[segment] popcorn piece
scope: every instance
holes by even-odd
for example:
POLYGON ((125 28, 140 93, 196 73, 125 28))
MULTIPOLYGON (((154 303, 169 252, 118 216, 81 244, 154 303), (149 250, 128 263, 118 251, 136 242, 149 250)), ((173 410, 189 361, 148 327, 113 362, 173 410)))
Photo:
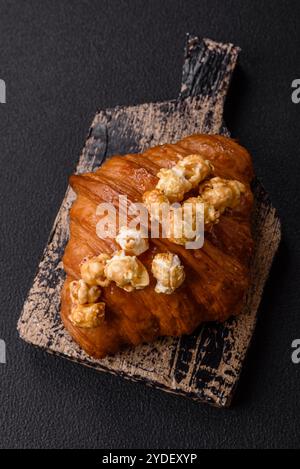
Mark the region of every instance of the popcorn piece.
POLYGON ((70 295, 71 299, 74 304, 78 303, 80 305, 88 303, 96 303, 99 299, 101 295, 101 289, 97 286, 89 286, 84 280, 80 279, 79 281, 74 281, 70 283, 70 295))
POLYGON ((175 202, 179 202, 183 200, 185 193, 192 189, 192 185, 184 176, 184 171, 176 166, 170 169, 163 168, 159 171, 157 175, 159 179, 156 189, 162 191, 171 203, 175 202))
POLYGON ((152 262, 152 272, 157 281, 155 290, 158 293, 172 294, 184 281, 185 277, 184 267, 182 265, 178 256, 171 253, 158 253, 154 258, 152 262))
POLYGON ((220 215, 220 212, 212 205, 211 205, 204 200, 201 196, 197 196, 199 197, 192 197, 188 199, 184 202, 183 207, 187 204, 191 204, 192 206, 193 222, 193 229, 197 228, 196 227, 196 214, 197 204, 203 204, 204 225, 209 225, 218 223, 220 215))
POLYGON ((129 292, 133 291, 135 289, 142 289, 149 285, 149 276, 147 270, 141 262, 134 256, 127 256, 124 251, 117 251, 114 255, 107 263, 105 269, 105 274, 108 279, 115 282, 117 286, 129 292))
POLYGON ((143 237, 141 231, 135 229, 131 229, 123 225, 120 229, 119 233, 116 238, 116 241, 125 252, 137 256, 148 250, 149 246, 148 239, 143 237))
POLYGON ((191 154, 178 161, 176 167, 183 171, 185 178, 191 183, 193 188, 197 187, 199 183, 209 176, 213 170, 213 166, 209 161, 204 159, 201 155, 197 154, 191 154))
POLYGON ((98 256, 87 259, 83 261, 80 270, 82 279, 88 284, 94 286, 98 285, 104 287, 108 286, 109 280, 105 276, 104 271, 106 263, 110 258, 108 255, 103 253, 98 256))
POLYGON ((167 232, 167 238, 176 244, 185 245, 186 243, 195 239, 195 231, 193 231, 195 227, 195 223, 194 216, 192 218, 192 223, 188 223, 184 216, 182 208, 174 210, 171 210, 169 216, 169 220, 167 232))
POLYGON ((155 189, 150 191, 146 191, 143 195, 143 202, 148 209, 149 210, 148 206, 149 208, 153 204, 161 204, 159 205, 165 204, 169 207, 169 201, 167 197, 163 194, 163 192, 157 189, 155 189))
POLYGON ((105 303, 99 302, 100 303, 85 304, 87 305, 77 304, 73 305, 71 309, 71 313, 69 316, 70 321, 76 326, 86 328, 92 328, 100 326, 103 322, 105 317, 105 303))
POLYGON ((191 197, 184 202, 180 211, 178 210, 174 210, 170 212, 167 236, 171 241, 177 244, 183 245, 190 241, 194 241, 199 233, 198 233, 200 226, 201 216, 204 216, 204 229, 211 225, 219 222, 220 212, 214 209, 214 207, 207 203, 200 197, 191 197), (197 207, 201 204, 203 204, 203 213, 201 207, 197 207), (198 216, 197 213, 197 208, 198 209, 198 216))
POLYGON ((219 177, 215 177, 204 183, 200 187, 200 195, 204 201, 208 203, 221 213, 223 213, 226 208, 235 208, 240 202, 241 194, 245 192, 246 188, 241 182, 234 180, 229 180, 223 179, 219 177))
POLYGON ((170 205, 168 198, 163 194, 163 192, 157 189, 153 189, 155 190, 145 192, 143 195, 143 202, 147 209, 149 213, 151 218, 158 220, 162 222, 163 213, 169 211, 170 205))

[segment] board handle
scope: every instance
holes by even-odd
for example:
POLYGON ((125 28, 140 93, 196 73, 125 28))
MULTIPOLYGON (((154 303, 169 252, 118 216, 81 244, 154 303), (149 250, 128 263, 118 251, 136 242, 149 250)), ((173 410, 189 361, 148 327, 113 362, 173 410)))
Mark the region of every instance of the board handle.
POLYGON ((179 98, 183 99, 188 97, 200 95, 205 96, 214 100, 225 99, 232 75, 235 68, 240 50, 240 48, 230 43, 220 43, 206 38, 200 39, 187 33, 184 55, 184 59, 182 75, 182 83, 179 98))

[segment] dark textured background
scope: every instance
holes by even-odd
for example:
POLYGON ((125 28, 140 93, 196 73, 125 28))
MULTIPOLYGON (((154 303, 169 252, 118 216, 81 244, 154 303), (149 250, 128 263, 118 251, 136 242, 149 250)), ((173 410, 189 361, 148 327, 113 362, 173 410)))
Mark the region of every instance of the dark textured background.
POLYGON ((300 133, 299 128, 300 106, 291 102, 291 82, 300 75, 300 5, 298 1, 222 0, 178 1, 174 0, 34 1, 0 0, 0 77, 7 83, 7 104, 0 106, 1 288, 0 337, 7 342, 7 365, 0 365, 0 447, 121 448, 300 447, 300 367, 291 363, 291 342, 300 336, 299 270, 300 262, 299 233, 300 133), (67 185, 67 179, 74 169, 92 118, 98 108, 174 98, 178 93, 181 79, 183 46, 186 31, 213 39, 233 42, 243 49, 226 108, 226 121, 234 136, 252 152, 257 174, 271 195, 283 223, 283 241, 265 292, 256 332, 232 409, 220 410, 204 406, 108 375, 104 375, 46 354, 21 342, 17 336, 16 323, 44 246, 67 185))

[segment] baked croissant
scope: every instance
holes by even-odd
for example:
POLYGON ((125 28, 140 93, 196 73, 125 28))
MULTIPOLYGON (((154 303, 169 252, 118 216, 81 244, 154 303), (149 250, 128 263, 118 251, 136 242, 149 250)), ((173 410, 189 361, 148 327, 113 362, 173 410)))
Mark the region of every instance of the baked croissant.
POLYGON ((91 356, 101 358, 118 351, 125 347, 151 341, 160 336, 179 336, 192 333, 203 321, 223 321, 232 316, 240 313, 245 293, 249 285, 249 266, 253 250, 253 241, 251 233, 251 216, 253 197, 250 186, 253 175, 251 158, 248 152, 232 139, 213 135, 192 135, 174 144, 166 144, 152 148, 139 155, 114 156, 95 172, 71 176, 70 183, 77 195, 70 212, 70 239, 65 250, 63 262, 67 277, 62 291, 61 304, 61 315, 65 326, 75 341, 91 356), (188 249, 181 243, 169 238, 147 239, 137 256, 123 252, 119 244, 133 248, 141 238, 117 241, 113 238, 100 239, 95 231, 98 220, 97 207, 102 202, 111 203, 117 208, 119 195, 126 195, 129 203, 142 202, 145 192, 156 190, 165 200, 163 179, 159 179, 158 174, 169 175, 164 169, 171 169, 180 161, 179 167, 189 167, 181 161, 189 155, 193 157, 183 161, 191 164, 199 155, 207 161, 203 175, 198 167, 198 179, 185 184, 184 200, 199 197, 207 204, 215 203, 213 190, 217 190, 229 180, 233 190, 238 190, 238 199, 226 205, 223 199, 217 199, 218 204, 206 206, 214 209, 212 222, 206 226, 204 246, 200 249, 188 249), (155 275, 161 258, 169 263, 158 281, 155 275), (176 285, 176 272, 180 278, 176 285), (126 275, 118 268, 126 269, 126 275))

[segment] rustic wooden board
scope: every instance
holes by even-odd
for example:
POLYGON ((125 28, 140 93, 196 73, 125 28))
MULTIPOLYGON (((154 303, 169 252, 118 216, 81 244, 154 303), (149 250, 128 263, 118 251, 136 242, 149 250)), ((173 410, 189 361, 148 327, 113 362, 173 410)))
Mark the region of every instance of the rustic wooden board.
MULTIPOLYGON (((25 341, 51 352, 99 370, 121 375, 131 380, 140 381, 169 392, 186 396, 196 400, 220 406, 229 406, 255 326, 257 311, 268 274, 280 240, 280 222, 262 186, 256 180, 254 184, 255 206, 253 218, 253 229, 256 245, 251 271, 252 283, 245 299, 245 305, 241 315, 222 324, 207 324, 202 326, 192 335, 179 338, 162 338, 154 343, 143 345, 101 360, 95 360, 85 354, 73 341, 62 325, 59 314, 61 289, 65 278, 61 258, 68 239, 68 213, 75 196, 72 190, 68 189, 55 222, 35 279, 24 306, 18 325, 19 334, 25 341)), ((231 44, 222 44, 206 39, 188 37, 186 44, 181 92, 178 100, 110 109, 98 112, 94 119, 82 154, 78 164, 77 173, 94 170, 107 158, 115 154, 138 153, 151 146, 168 142, 174 142, 193 133, 228 133, 223 124, 223 107, 230 80, 237 61, 239 49, 231 44)))

